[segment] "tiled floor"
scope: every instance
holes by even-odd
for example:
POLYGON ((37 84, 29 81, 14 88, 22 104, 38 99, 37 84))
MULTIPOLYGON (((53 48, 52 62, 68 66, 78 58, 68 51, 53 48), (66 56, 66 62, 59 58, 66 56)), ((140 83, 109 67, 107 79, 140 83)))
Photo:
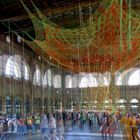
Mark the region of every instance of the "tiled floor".
MULTIPOLYGON (((65 139, 66 140, 103 140, 100 134, 99 136, 89 135, 88 137, 87 133, 84 137, 84 135, 64 135, 65 139)), ((2 140, 6 140, 41 140, 41 139, 40 135, 33 135, 31 136, 15 136, 17 137, 13 136, 7 137, 8 138, 2 140)), ((115 136, 113 140, 123 140, 123 138, 119 136, 117 137, 115 136)), ((111 140, 109 138, 109 136, 107 140, 111 140)))
MULTIPOLYGON (((64 138, 65 136, 65 140, 102 140, 102 136, 99 135, 99 136, 88 135, 90 136, 86 135, 85 136, 83 135, 65 135, 64 138)), ((34 135, 32 136, 15 136, 17 137, 13 136, 10 136, 5 139, 5 138, 1 140, 41 140, 41 137, 38 135, 34 135)), ((123 140, 123 138, 119 136, 120 137, 116 137, 116 135, 113 140, 123 140)), ((107 140, 110 140, 108 136, 107 140)))
MULTIPOLYGON (((64 134, 65 140, 103 140, 101 134, 99 132, 99 128, 96 126, 90 127, 86 125, 87 126, 81 127, 80 127, 76 125, 75 124, 72 128, 71 126, 65 128, 65 132, 64 134)), ((19 136, 18 134, 18 136, 10 135, 6 138, 8 139, 2 139, 5 140, 41 140, 41 138, 39 134, 35 135, 28 136, 28 135, 23 136, 19 136)), ((122 136, 121 131, 118 131, 115 135, 114 139, 112 140, 123 140, 122 136)), ((107 140, 111 140, 109 138, 109 136, 107 140)))

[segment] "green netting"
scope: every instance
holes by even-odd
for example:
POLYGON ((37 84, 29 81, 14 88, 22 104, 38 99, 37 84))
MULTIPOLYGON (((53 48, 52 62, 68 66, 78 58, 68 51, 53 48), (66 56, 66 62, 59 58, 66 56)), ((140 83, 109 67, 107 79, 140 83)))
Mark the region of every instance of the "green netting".
MULTIPOLYGON (((139 37, 140 20, 139 16, 132 10, 131 5, 131 0, 126 4, 124 0, 113 0, 107 1, 109 0, 103 0, 100 4, 97 10, 88 20, 83 23, 78 27, 73 29, 68 29, 61 27, 56 24, 52 22, 44 15, 38 9, 32 1, 32 4, 35 9, 36 13, 32 13, 25 4, 21 1, 26 11, 29 15, 33 23, 35 30, 36 38, 34 39, 28 35, 33 41, 23 40, 39 54, 40 54, 40 47, 46 55, 51 56, 53 63, 59 64, 65 69, 71 71, 77 72, 84 71, 84 72, 91 71, 98 71, 102 72, 109 71, 113 68, 114 72, 138 57, 139 55, 139 51, 138 47, 140 42, 139 37), (124 56, 128 56, 126 60, 124 56)), ((78 15, 83 19, 81 14, 78 15)), ((79 13, 81 8, 79 5, 79 13)), ((89 12, 90 10, 90 4, 89 6, 89 12)))

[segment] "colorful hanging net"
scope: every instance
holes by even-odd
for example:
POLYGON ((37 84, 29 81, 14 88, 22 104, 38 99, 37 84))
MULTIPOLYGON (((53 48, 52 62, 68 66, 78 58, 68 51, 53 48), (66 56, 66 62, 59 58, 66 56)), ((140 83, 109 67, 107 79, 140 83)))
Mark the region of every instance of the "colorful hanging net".
POLYGON ((73 29, 68 29, 61 27, 54 23, 49 20, 46 16, 41 13, 34 3, 32 3, 35 9, 36 13, 32 13, 25 4, 21 1, 26 11, 31 19, 34 26, 36 37, 35 39, 28 35, 33 41, 23 40, 31 47, 41 56, 42 50, 44 53, 44 57, 48 58, 49 55, 52 59, 50 61, 54 64, 59 64, 63 68, 68 71, 77 72, 100 72, 102 73, 106 71, 110 71, 114 72, 120 69, 139 57, 140 33, 140 17, 134 11, 131 7, 131 1, 127 3, 123 0, 103 0, 94 14, 91 15, 90 20, 88 20, 78 27, 73 29))

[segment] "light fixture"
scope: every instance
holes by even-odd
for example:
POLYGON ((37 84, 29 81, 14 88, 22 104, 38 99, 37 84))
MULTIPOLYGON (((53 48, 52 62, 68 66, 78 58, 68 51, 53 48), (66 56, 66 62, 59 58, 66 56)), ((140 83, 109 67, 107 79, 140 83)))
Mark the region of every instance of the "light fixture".
POLYGON ((41 56, 38 56, 38 59, 41 60, 41 56))
POLYGON ((11 39, 10 41, 10 36, 7 35, 6 38, 6 42, 9 43, 10 43, 11 39))
POLYGON ((53 57, 49 56, 50 60, 52 60, 52 58, 53 57))
POLYGON ((18 34, 17 38, 17 42, 20 43, 21 43, 21 38, 18 34))

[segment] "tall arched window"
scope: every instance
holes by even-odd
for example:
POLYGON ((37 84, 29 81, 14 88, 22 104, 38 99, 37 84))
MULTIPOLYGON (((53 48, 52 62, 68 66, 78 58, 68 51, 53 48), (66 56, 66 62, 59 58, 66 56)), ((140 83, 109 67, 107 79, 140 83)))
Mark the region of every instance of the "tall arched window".
POLYGON ((66 88, 71 88, 70 85, 70 83, 72 78, 69 74, 68 76, 67 74, 65 82, 66 86, 66 88))
POLYGON ((129 78, 128 83, 128 85, 140 85, 140 69, 137 69, 137 70, 133 72, 129 78))
POLYGON ((80 88, 84 88, 88 86, 88 79, 85 77, 83 77, 80 82, 79 86, 80 88))
POLYGON ((17 78, 21 78, 21 76, 18 66, 12 57, 10 57, 7 62, 6 65, 6 70, 5 74, 8 76, 14 77, 17 78))
POLYGON ((23 72, 23 76, 25 80, 29 80, 29 70, 27 66, 23 60, 22 62, 22 66, 23 72))
POLYGON ((50 86, 52 86, 52 74, 51 70, 47 70, 47 74, 48 84, 50 86))
POLYGON ((135 68, 131 68, 129 69, 124 71, 120 73, 121 72, 117 72, 115 75, 115 81, 116 85, 128 85, 128 82, 131 75, 135 70, 135 68))
POLYGON ((34 74, 33 83, 35 85, 41 85, 41 79, 42 81, 41 76, 41 72, 37 67, 36 70, 34 74))
POLYGON ((121 73, 117 72, 115 75, 115 84, 119 86, 120 85, 122 85, 122 77, 121 73))
POLYGON ((22 77, 26 80, 29 80, 29 69, 28 64, 27 64, 25 59, 20 55, 17 54, 13 56, 12 57, 16 63, 18 67, 22 77))
POLYGON ((57 88, 61 88, 61 76, 60 75, 56 75, 54 78, 54 87, 57 88))
POLYGON ((109 83, 107 79, 106 78, 105 76, 104 78, 104 85, 107 86, 109 85, 109 83))
POLYGON ((47 78, 47 72, 46 72, 43 79, 43 86, 46 87, 48 83, 47 78))
POLYGON ((92 74, 88 74, 88 87, 97 87, 98 86, 96 78, 95 77, 94 78, 92 74))

